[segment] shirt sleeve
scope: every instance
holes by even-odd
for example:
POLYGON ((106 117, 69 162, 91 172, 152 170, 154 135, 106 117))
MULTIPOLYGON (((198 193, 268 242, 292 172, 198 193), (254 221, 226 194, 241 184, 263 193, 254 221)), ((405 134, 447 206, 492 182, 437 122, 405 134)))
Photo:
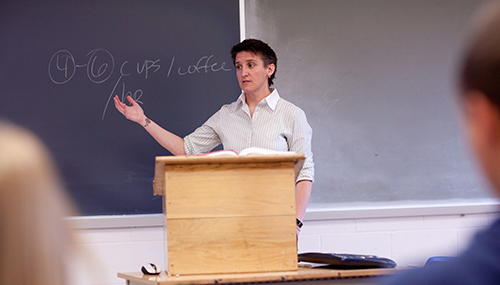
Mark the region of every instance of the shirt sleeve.
POLYGON ((299 153, 305 153, 305 160, 302 168, 297 178, 296 182, 303 180, 309 180, 314 181, 314 169, 313 154, 311 149, 312 135, 312 129, 308 123, 306 116, 303 110, 299 109, 296 113, 293 131, 292 140, 290 143, 290 150, 299 153))
POLYGON ((184 138, 184 145, 185 151, 187 155, 194 155, 201 154, 209 152, 216 147, 222 143, 218 135, 215 131, 215 127, 220 119, 220 109, 202 125, 193 132, 185 137, 184 138))

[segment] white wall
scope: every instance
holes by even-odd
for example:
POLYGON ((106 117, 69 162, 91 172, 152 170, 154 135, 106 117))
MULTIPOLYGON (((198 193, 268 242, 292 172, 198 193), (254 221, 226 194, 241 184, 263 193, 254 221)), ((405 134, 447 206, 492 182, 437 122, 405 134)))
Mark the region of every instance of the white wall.
MULTIPOLYGON (((461 211, 466 214, 445 214, 415 215, 404 217, 396 217, 332 218, 324 219, 324 213, 319 219, 315 213, 308 213, 299 240, 299 252, 313 251, 370 254, 391 258, 397 262, 399 266, 422 265, 430 256, 453 255, 463 249, 476 231, 491 223, 496 215, 496 207, 483 206, 481 211, 461 211)), ((143 263, 152 262, 164 267, 163 228, 161 224, 161 215, 152 215, 140 218, 144 221, 155 219, 151 223, 144 222, 145 227, 139 227, 122 222, 121 217, 118 221, 106 222, 106 218, 89 221, 84 218, 77 230, 85 248, 94 257, 93 268, 90 273, 93 285, 125 284, 124 280, 116 277, 118 272, 138 272, 143 263)), ((423 211, 431 213, 436 211, 430 208, 423 211)))

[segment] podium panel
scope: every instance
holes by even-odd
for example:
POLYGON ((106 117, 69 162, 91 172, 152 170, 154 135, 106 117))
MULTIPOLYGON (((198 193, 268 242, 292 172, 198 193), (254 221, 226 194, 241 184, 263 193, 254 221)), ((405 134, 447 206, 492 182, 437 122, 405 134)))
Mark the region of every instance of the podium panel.
POLYGON ((174 275, 290 271, 297 270, 297 257, 295 215, 295 177, 303 162, 304 156, 300 154, 282 154, 278 155, 259 155, 218 157, 196 156, 174 157, 156 157, 155 194, 164 194, 165 251, 167 271, 174 275))

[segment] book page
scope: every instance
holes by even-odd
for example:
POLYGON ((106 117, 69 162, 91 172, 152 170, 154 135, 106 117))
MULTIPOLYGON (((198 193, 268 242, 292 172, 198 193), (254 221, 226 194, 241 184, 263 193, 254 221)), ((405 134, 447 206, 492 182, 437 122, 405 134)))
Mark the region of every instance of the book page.
POLYGON ((261 148, 255 147, 250 147, 245 149, 240 152, 240 155, 253 155, 251 154, 258 155, 275 154, 294 153, 296 152, 286 151, 280 151, 268 149, 261 148))
POLYGON ((232 150, 218 150, 220 151, 215 151, 204 154, 207 156, 234 156, 239 154, 236 151, 232 150))

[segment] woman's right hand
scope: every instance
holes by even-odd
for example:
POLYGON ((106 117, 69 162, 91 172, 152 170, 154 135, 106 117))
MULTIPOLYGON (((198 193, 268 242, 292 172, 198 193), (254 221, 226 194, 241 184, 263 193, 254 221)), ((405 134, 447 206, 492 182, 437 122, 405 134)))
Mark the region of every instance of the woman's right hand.
POLYGON ((131 105, 132 106, 128 106, 124 103, 120 101, 119 97, 115 94, 114 100, 115 106, 118 111, 123 114, 126 118, 139 124, 144 125, 146 117, 145 118, 144 112, 140 105, 136 102, 129 96, 126 98, 131 105))

